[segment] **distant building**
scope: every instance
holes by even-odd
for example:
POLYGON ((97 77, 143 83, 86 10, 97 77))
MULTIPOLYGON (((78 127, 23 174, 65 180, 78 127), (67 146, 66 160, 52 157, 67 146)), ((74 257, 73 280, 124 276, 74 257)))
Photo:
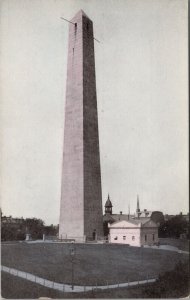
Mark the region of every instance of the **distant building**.
POLYGON ((127 221, 125 220, 119 221, 108 225, 109 229, 109 242, 111 243, 128 244, 128 245, 140 247, 140 246, 149 245, 149 246, 158 244, 158 228, 157 224, 150 219, 146 220, 147 219, 141 220, 143 219, 132 219, 127 221))
POLYGON ((108 236, 109 232, 108 224, 110 223, 111 224, 115 222, 124 220, 127 221, 137 219, 143 220, 143 222, 151 219, 153 221, 159 226, 160 224, 164 222, 164 216, 162 212, 158 211, 149 211, 146 209, 145 208, 142 212, 140 209, 139 196, 137 196, 137 206, 136 211, 134 214, 130 214, 130 212, 127 213, 129 214, 123 214, 123 212, 121 210, 119 214, 113 214, 112 210, 113 206, 111 201, 110 198, 109 193, 108 196, 107 200, 105 204, 105 213, 103 217, 104 236, 108 236))
POLYGON ((139 196, 137 194, 137 207, 135 217, 138 218, 151 218, 151 220, 152 220, 158 225, 159 225, 164 222, 164 216, 162 212, 158 211, 149 211, 146 209, 145 209, 141 211, 140 208, 139 200, 139 196))
POLYGON ((1 223, 5 225, 14 225, 12 226, 17 225, 21 225, 25 223, 25 220, 22 218, 14 218, 10 215, 11 216, 1 216, 1 223))

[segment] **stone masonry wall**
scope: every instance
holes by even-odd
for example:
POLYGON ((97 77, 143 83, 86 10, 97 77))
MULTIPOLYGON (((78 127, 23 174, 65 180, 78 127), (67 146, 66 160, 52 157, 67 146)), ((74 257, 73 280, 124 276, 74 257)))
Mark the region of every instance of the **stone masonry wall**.
POLYGON ((81 10, 71 21, 77 25, 70 24, 69 29, 69 38, 68 61, 66 98, 65 117, 64 147, 63 160, 62 189, 60 213, 59 238, 78 238, 75 240, 80 240, 85 235, 89 238, 93 236, 94 228, 98 236, 103 236, 102 200, 100 162, 99 151, 98 126, 96 92, 94 51, 93 30, 92 22, 81 10))

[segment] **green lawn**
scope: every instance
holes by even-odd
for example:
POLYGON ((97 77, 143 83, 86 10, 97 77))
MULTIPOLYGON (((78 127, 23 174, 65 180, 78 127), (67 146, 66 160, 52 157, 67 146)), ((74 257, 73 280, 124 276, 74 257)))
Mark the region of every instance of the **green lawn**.
MULTIPOLYGON (((183 260, 188 261, 188 255, 184 255, 169 251, 150 249, 144 249, 133 247, 129 247, 125 245, 95 244, 75 244, 75 248, 74 279, 74 283, 80 285, 103 285, 107 283, 111 284, 120 282, 135 281, 139 279, 145 279, 147 275, 152 278, 158 276, 158 274, 172 269, 179 260, 183 260)), ((19 269, 50 280, 62 283, 71 283, 71 263, 70 250, 71 244, 36 244, 17 243, 9 245, 7 244, 2 244, 2 265, 19 269)))

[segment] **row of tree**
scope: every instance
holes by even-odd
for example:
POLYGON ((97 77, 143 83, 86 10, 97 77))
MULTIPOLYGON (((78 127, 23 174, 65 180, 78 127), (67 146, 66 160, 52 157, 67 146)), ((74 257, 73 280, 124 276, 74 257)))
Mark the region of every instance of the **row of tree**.
POLYGON ((189 222, 182 216, 184 215, 177 215, 171 218, 172 219, 167 220, 160 224, 159 229, 159 237, 168 238, 166 237, 175 238, 180 238, 181 235, 185 235, 188 239, 189 237, 189 222))
MULTIPOLYGON (((34 218, 30 218, 26 219, 22 219, 22 222, 18 223, 2 223, 1 228, 1 239, 5 241, 8 240, 24 240, 26 236, 26 233, 30 233, 33 239, 42 239, 43 234, 48 235, 55 236, 58 232, 58 226, 51 225, 49 226, 45 226, 44 221, 40 219, 34 218)), ((162 222, 159 227, 159 237, 164 238, 179 238, 183 233, 189 239, 189 222, 181 215, 176 215, 170 219, 162 222)))
POLYGON ((26 236, 27 233, 31 234, 32 239, 42 239, 43 235, 43 234, 51 236, 56 236, 56 235, 58 231, 58 227, 53 225, 47 226, 45 226, 44 221, 40 219, 34 218, 30 218, 26 219, 22 219, 22 222, 14 223, 15 222, 6 223, 6 222, 1 224, 1 240, 3 241, 18 240, 25 240, 26 236))

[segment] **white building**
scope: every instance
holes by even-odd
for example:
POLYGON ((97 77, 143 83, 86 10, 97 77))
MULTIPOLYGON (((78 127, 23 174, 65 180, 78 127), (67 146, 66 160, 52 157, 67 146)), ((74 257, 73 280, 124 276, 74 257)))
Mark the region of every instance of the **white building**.
POLYGON ((144 218, 143 220, 141 219, 134 219, 118 221, 108 225, 109 231, 109 242, 112 243, 129 244, 127 245, 135 246, 139 247, 145 245, 153 245, 158 244, 158 226, 150 219, 144 218))

